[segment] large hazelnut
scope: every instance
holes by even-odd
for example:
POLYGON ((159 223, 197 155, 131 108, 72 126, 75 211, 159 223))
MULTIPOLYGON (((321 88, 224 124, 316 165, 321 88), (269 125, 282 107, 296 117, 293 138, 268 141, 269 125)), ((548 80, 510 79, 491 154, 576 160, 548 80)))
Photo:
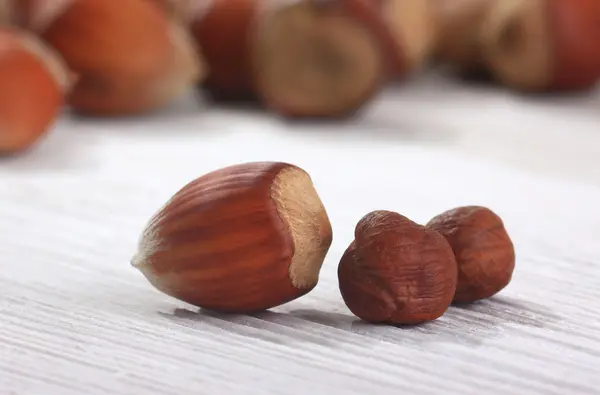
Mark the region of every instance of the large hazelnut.
POLYGON ((217 311, 243 313, 267 309, 287 302, 306 294, 316 286, 321 266, 332 241, 332 229, 326 212, 308 174, 300 168, 289 164, 265 162, 240 164, 214 171, 191 182, 174 195, 150 221, 141 237, 138 251, 132 262, 157 289, 175 298, 200 307, 217 311))
POLYGON ((158 7, 147 0, 123 0, 117 1, 95 0, 23 0, 19 5, 19 17, 21 25, 33 31, 61 53, 70 68, 80 76, 69 98, 69 103, 76 111, 96 115, 127 115, 150 111, 166 104, 190 85, 203 76, 204 68, 196 48, 187 31, 168 18, 158 7))
POLYGON ((527 91, 547 91, 587 89, 595 85, 600 76, 600 30, 597 25, 600 14, 600 3, 596 0, 502 0, 494 3, 485 19, 481 37, 483 52, 486 63, 498 81, 515 89, 527 91))
POLYGON ((472 302, 480 299, 487 298, 497 293, 507 286, 511 280, 515 264, 515 253, 513 244, 500 217, 487 208, 478 206, 467 206, 453 209, 445 212, 431 219, 427 226, 443 235, 448 241, 454 252, 458 266, 458 280, 454 301, 460 303, 472 302))
POLYGON ((29 148, 37 142, 51 127, 59 113, 64 101, 64 96, 72 85, 72 80, 64 63, 59 55, 33 35, 11 28, 0 28, 0 154, 8 154, 20 152, 29 148))
POLYGON ((386 79, 392 62, 398 61, 396 46, 390 30, 383 22, 380 9, 363 0, 303 0, 291 3, 268 3, 261 9, 253 39, 252 63, 257 91, 266 105, 284 116, 301 117, 344 117, 353 115, 371 99, 386 79))
POLYGON ((449 307, 456 289, 457 267, 454 255, 450 246, 443 236, 429 228, 420 225, 397 213, 388 211, 374 211, 363 217, 358 223, 355 230, 355 238, 342 257, 338 269, 339 286, 343 298, 348 308, 358 317, 368 322, 398 324, 415 324, 439 318, 449 307))

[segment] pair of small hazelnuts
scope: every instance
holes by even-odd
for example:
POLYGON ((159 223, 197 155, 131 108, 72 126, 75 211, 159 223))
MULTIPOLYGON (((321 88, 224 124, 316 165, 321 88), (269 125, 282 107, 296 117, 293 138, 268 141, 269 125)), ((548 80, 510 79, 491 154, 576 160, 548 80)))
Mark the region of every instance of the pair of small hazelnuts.
MULTIPOLYGON (((308 174, 294 165, 275 162, 255 162, 235 165, 211 172, 189 183, 176 193, 150 220, 142 234, 132 265, 140 270, 154 287, 170 296, 205 309, 234 313, 248 313, 268 309, 293 300, 311 291, 317 284, 321 267, 332 242, 332 229, 328 216, 308 174)), ((510 282, 515 264, 514 248, 501 219, 486 207, 470 206, 453 209, 436 216, 424 227, 397 213, 389 211, 374 211, 363 217, 356 226, 354 239, 341 258, 338 269, 339 289, 347 306, 357 317, 372 323, 415 324, 439 318, 453 302, 471 302, 492 296, 501 290, 510 282)))

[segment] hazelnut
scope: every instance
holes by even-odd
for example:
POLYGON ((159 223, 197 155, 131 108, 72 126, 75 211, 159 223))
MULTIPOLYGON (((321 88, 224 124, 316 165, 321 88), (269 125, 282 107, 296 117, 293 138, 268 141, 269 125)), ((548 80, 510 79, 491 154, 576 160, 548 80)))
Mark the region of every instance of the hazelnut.
POLYGON ((56 0, 52 1, 24 0, 19 3, 19 19, 22 26, 31 30, 60 52, 69 67, 80 76, 69 98, 69 103, 76 111, 94 115, 130 115, 153 110, 164 105, 198 79, 202 78, 204 72, 202 62, 195 45, 185 29, 173 22, 153 4, 147 0, 123 0, 118 2, 101 0, 56 0))
POLYGON ((394 74, 399 77, 403 76, 408 72, 415 71, 422 68, 429 59, 432 53, 437 37, 437 22, 435 12, 430 0, 382 0, 382 12, 384 20, 390 27, 397 46, 397 51, 403 54, 402 59, 404 64, 400 64, 396 69, 394 74))
POLYGON ((498 81, 517 90, 530 91, 548 91, 588 89, 595 85, 600 76, 600 31, 597 26, 600 13, 600 3, 596 0, 502 0, 494 3, 485 19, 482 34, 482 43, 483 53, 486 63, 498 81))
POLYGON ((443 235, 448 241, 454 252, 458 266, 458 280, 454 301, 460 303, 467 303, 490 297, 505 288, 510 283, 515 264, 515 251, 511 240, 500 217, 487 208, 476 206, 467 206, 453 209, 445 212, 431 219, 427 226, 443 235))
POLYGON ((141 271, 153 286, 168 295, 196 306, 216 311, 244 313, 268 309, 295 299, 311 291, 317 284, 321 266, 332 241, 332 229, 326 212, 308 174, 300 168, 289 164, 265 162, 240 164, 214 171, 191 182, 174 195, 152 218, 141 236, 138 251, 132 260, 132 265, 141 271))
POLYGON ((270 3, 262 7, 254 35, 252 54, 253 75, 258 94, 267 106, 285 117, 326 117, 331 118, 352 116, 358 111, 376 94, 387 77, 390 66, 401 62, 391 31, 384 23, 379 8, 363 0, 304 0, 291 3, 270 3))
POLYGON ((456 288, 457 274, 457 265, 450 245, 439 233, 420 225, 397 213, 389 211, 374 211, 363 217, 358 223, 355 230, 355 239, 344 253, 338 268, 339 287, 344 301, 353 314, 366 321, 374 323, 407 324, 416 324, 436 319, 443 315, 451 303, 456 288))
POLYGON ((59 55, 34 36, 25 32, 11 28, 0 28, 0 154, 10 154, 24 151, 36 143, 49 129, 60 112, 66 94, 72 84, 72 80, 65 65, 59 55))

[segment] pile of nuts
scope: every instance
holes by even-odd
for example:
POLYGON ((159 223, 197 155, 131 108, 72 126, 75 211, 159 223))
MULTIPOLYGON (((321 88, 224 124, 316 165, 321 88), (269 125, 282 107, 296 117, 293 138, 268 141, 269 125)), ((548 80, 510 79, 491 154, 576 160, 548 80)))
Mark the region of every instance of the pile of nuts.
POLYGON ((588 89, 600 78, 600 29, 596 28, 600 13, 600 3, 596 0, 177 0, 0 0, 0 153, 18 153, 28 149, 50 130, 64 104, 76 112, 94 116, 140 115, 163 107, 192 86, 198 86, 215 100, 237 101, 255 100, 274 113, 288 117, 346 117, 357 113, 390 81, 402 81, 433 64, 448 65, 462 74, 485 74, 504 85, 519 91, 556 91, 588 89))
MULTIPOLYGON (((309 175, 299 167, 287 163, 260 162, 234 165, 213 171, 190 182, 175 194, 149 221, 141 236, 137 252, 131 262, 155 288, 172 297, 205 309, 233 313, 250 313, 275 307, 305 295, 317 285, 320 271, 333 239, 329 218, 309 175)), ((436 216, 423 226, 395 212, 382 210, 368 213, 356 225, 354 239, 341 258, 338 268, 339 289, 344 302, 353 314, 366 322, 399 325, 411 325, 434 320, 443 315, 452 303, 469 303, 493 296, 510 284, 515 265, 515 250, 501 219, 488 208, 477 206, 466 206, 450 210, 436 216)))

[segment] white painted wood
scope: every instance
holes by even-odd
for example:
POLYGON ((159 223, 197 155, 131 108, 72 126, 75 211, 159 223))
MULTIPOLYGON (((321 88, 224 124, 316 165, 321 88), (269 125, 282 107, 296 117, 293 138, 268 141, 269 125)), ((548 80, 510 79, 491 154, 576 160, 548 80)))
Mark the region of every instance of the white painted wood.
POLYGON ((0 161, 0 394, 36 395, 329 394, 599 394, 600 382, 600 97, 596 94, 557 100, 524 98, 486 88, 463 87, 432 77, 385 94, 358 120, 344 124, 289 124, 256 112, 210 108, 188 98, 163 113, 143 119, 94 121, 65 116, 47 140, 27 156, 0 161), (145 221, 185 182, 208 171, 233 163, 253 160, 285 160, 309 170, 330 214, 334 229, 334 242, 324 266, 319 285, 311 294, 268 312, 248 317, 201 313, 156 291, 128 264, 145 221), (444 209, 463 204, 486 204, 503 217, 516 245, 518 257, 514 281, 496 298, 465 308, 452 308, 438 321, 410 329, 367 325, 352 317, 338 294, 336 263, 352 237, 355 222, 371 209, 394 209, 422 223, 444 209))

